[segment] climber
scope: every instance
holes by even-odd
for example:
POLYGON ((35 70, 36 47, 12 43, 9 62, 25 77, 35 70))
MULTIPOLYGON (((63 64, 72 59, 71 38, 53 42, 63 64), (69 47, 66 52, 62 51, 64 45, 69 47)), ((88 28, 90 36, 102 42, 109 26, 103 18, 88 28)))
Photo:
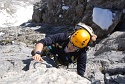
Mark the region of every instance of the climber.
POLYGON ((68 33, 60 33, 52 35, 48 36, 50 37, 45 37, 45 38, 40 40, 36 45, 34 50, 32 52, 33 57, 32 58, 37 61, 44 61, 41 56, 43 56, 43 54, 48 52, 48 51, 52 53, 55 56, 57 56, 58 62, 63 65, 67 66, 70 63, 72 63, 76 61, 77 65, 77 73, 81 76, 82 76, 83 78, 86 67, 86 63, 87 57, 86 52, 88 48, 87 47, 90 42, 95 41, 96 41, 97 36, 94 33, 91 27, 88 26, 83 23, 81 23, 81 22, 77 24, 74 29, 74 32, 70 34, 68 33))

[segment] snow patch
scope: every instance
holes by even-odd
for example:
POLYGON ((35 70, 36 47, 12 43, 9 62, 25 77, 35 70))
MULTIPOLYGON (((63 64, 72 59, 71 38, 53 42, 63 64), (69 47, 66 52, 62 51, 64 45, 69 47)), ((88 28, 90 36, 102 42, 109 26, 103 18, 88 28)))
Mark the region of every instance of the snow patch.
POLYGON ((4 35, 6 33, 0 32, 0 36, 4 35))
MULTIPOLYGON (((14 26, 18 26, 25 22, 27 22, 27 21, 32 19, 33 9, 33 5, 32 4, 28 5, 29 4, 25 5, 27 4, 23 2, 19 2, 18 0, 18 4, 15 0, 15 4, 11 4, 11 6, 7 8, 2 8, 0 11, 0 20, 1 18, 0 23, 0 27, 5 27, 14 26)), ((4 5, 1 6, 4 7, 4 5)))
POLYGON ((69 6, 62 6, 63 11, 64 10, 68 10, 69 8, 69 6))
POLYGON ((62 17, 61 13, 59 16, 60 17, 62 17))
POLYGON ((125 9, 122 10, 123 14, 125 14, 125 9))

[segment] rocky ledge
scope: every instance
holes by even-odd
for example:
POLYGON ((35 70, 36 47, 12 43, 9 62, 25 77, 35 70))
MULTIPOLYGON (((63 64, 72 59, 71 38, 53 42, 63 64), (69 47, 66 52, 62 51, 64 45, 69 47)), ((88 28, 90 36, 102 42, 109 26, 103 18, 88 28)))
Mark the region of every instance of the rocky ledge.
POLYGON ((96 84, 100 83, 101 84, 115 84, 117 83, 124 84, 125 80, 125 54, 124 52, 125 48, 124 43, 125 45, 125 32, 115 32, 108 37, 104 39, 97 44, 93 47, 89 47, 88 54, 87 67, 85 75, 85 78, 79 76, 76 72, 76 65, 70 65, 68 70, 64 67, 59 68, 55 68, 54 65, 53 61, 46 57, 42 58, 47 61, 43 62, 37 62, 31 59, 32 57, 30 53, 34 47, 36 41, 40 39, 45 37, 45 34, 43 34, 37 31, 40 27, 41 26, 37 26, 35 27, 13 27, 1 28, 0 33, 0 64, 1 62, 0 71, 0 83, 5 84, 14 84, 18 83, 23 84, 48 84, 46 83, 53 84, 61 84, 59 83, 66 84, 92 84, 90 83, 96 84))

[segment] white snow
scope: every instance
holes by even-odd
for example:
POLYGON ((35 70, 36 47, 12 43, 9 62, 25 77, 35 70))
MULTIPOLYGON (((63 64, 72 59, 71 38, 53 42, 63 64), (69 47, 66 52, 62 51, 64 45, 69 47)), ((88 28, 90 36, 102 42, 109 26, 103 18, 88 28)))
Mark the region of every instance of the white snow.
POLYGON ((93 22, 94 22, 100 27, 104 30, 108 30, 108 28, 112 25, 113 21, 112 23, 113 17, 113 13, 108 9, 103 9, 95 7, 93 10, 93 15, 92 13, 93 18, 93 22))
POLYGON ((0 36, 4 35, 6 33, 0 32, 0 36))
POLYGON ((25 22, 27 22, 27 21, 32 19, 33 7, 33 5, 28 6, 26 7, 27 8, 23 7, 17 10, 17 12, 15 14, 15 18, 16 20, 15 19, 16 23, 14 25, 14 26, 19 25, 25 22))
POLYGON ((31 5, 33 4, 29 5, 26 3, 20 1, 20 3, 18 0, 18 4, 15 0, 15 3, 10 5, 11 8, 7 7, 9 8, 4 8, 4 6, 1 1, 1 5, 2 4, 1 7, 3 7, 3 9, 0 10, 0 27, 5 27, 14 26, 18 26, 25 22, 27 22, 27 21, 32 19, 33 9, 33 5, 31 5), (11 11, 15 10, 14 11, 14 12, 11 11))
POLYGON ((69 8, 69 6, 62 6, 63 11, 64 10, 68 10, 69 8))
POLYGON ((125 9, 122 10, 123 14, 125 14, 125 9))
POLYGON ((62 17, 61 13, 59 16, 60 17, 62 17))

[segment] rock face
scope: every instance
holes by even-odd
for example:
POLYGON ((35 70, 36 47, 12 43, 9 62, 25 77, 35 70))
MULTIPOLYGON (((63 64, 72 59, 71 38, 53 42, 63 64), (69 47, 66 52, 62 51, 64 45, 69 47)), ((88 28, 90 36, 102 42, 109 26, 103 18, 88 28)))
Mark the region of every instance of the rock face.
POLYGON ((87 66, 85 74, 85 78, 80 77, 76 72, 76 64, 70 65, 68 69, 67 70, 65 66, 61 66, 60 68, 55 68, 55 64, 53 60, 52 60, 47 57, 42 58, 46 61, 42 62, 38 62, 34 61, 31 59, 32 57, 30 53, 32 50, 35 44, 34 45, 34 40, 44 38, 44 35, 41 34, 37 31, 33 31, 37 29, 37 27, 24 27, 26 28, 18 27, 8 27, 10 28, 5 28, 1 29, 1 32, 3 32, 0 36, 0 42, 1 40, 0 49, 1 49, 0 54, 0 64, 1 62, 0 71, 1 71, 0 76, 0 83, 5 84, 25 83, 26 84, 44 84, 48 83, 55 84, 61 84, 59 83, 66 84, 83 84, 84 81, 84 84, 99 84, 97 83, 104 84, 113 84, 117 82, 117 83, 124 84, 125 80, 125 52, 124 54, 125 46, 124 48, 125 40, 124 42, 125 36, 125 32, 115 32, 110 36, 104 39, 97 44, 93 47, 89 47, 89 49, 87 52, 88 55, 87 66), (17 34, 16 30, 17 31, 19 32, 17 34))
MULTIPOLYGON (((119 31, 113 32, 116 30, 125 30, 124 26, 125 20, 125 0, 119 0, 121 1, 115 0, 67 0, 40 0, 42 1, 36 3, 34 6, 34 10, 32 18, 32 21, 37 22, 35 23, 30 22, 26 23, 25 23, 20 26, 12 27, 0 28, 0 65, 1 63, 0 70, 0 83, 3 84, 18 84, 16 83, 23 84, 67 84, 110 84, 124 84, 125 82, 125 32, 119 31), (34 47, 36 42, 37 41, 44 37, 48 35, 57 33, 62 32, 70 32, 73 28, 74 25, 79 22, 83 22, 87 24, 92 27, 95 32, 98 36, 97 40, 101 38, 102 40, 95 44, 94 47, 89 46, 89 50, 87 52, 88 58, 87 62, 87 66, 85 74, 85 77, 80 77, 76 72, 76 64, 70 65, 68 69, 67 70, 65 66, 61 66, 60 68, 55 68, 55 64, 53 60, 48 58, 44 56, 43 59, 46 61, 42 62, 37 62, 33 60, 32 59, 31 53, 30 53, 34 47), (111 11, 113 15, 112 25, 109 26, 107 30, 102 29, 100 26, 93 21, 93 10, 95 7, 105 9, 107 9, 111 11), (37 24, 36 23, 40 23, 39 25, 37 24)), ((7 5, 7 8, 9 8, 9 5, 7 5)), ((32 0, 29 1, 32 2, 32 0)), ((9 3, 4 3, 7 4, 9 3)), ((101 19, 100 22, 102 21, 101 19)))
MULTIPOLYGON (((112 33, 118 24, 123 24, 125 18, 124 17, 125 11, 124 13, 125 5, 124 6, 125 1, 123 0, 104 0, 106 1, 101 0, 97 1, 99 0, 68 0, 41 0, 41 1, 35 4, 34 6, 34 10, 32 18, 32 21, 39 23, 46 23, 58 25, 73 25, 73 26, 79 22, 83 22, 92 27, 95 32, 98 36, 98 38, 101 38, 107 36, 107 35, 112 33), (93 21, 93 10, 95 7, 99 8, 106 9, 110 10, 112 13, 112 17, 113 17, 112 22, 111 26, 110 24, 107 30, 103 29, 97 24, 94 22, 93 21)), ((108 19, 107 15, 101 16, 102 13, 100 12, 97 16, 97 17, 99 16, 103 18, 104 17, 103 22, 101 18, 97 21, 101 20, 103 24, 107 22, 106 19, 108 19)))
POLYGON ((125 51, 124 44, 125 43, 124 38, 125 32, 114 32, 112 35, 107 38, 103 39, 100 43, 95 46, 94 49, 92 47, 88 52, 88 67, 87 65, 88 69, 86 70, 87 72, 87 76, 89 76, 93 78, 94 75, 94 79, 100 80, 105 82, 105 84, 114 84, 115 82, 119 83, 124 84, 125 76, 125 61, 124 57, 125 59, 124 49, 125 51), (96 52, 93 52, 94 51, 96 52))
POLYGON ((16 83, 25 84, 45 84, 49 83, 54 84, 61 84, 59 83, 66 84, 82 84, 84 81, 84 84, 91 84, 91 82, 89 80, 78 75, 77 74, 76 72, 72 72, 62 68, 59 69, 55 68, 54 63, 54 61, 46 57, 44 57, 42 58, 46 61, 44 62, 37 62, 32 60, 31 51, 32 51, 35 44, 34 45, 34 40, 37 40, 37 37, 39 41, 39 39, 44 38, 44 34, 40 34, 39 32, 33 31, 37 28, 28 28, 16 27, 13 27, 9 28, 5 28, 1 29, 2 34, 0 36, 0 57, 0 64, 1 62, 0 71, 1 71, 0 76, 0 83, 3 84, 18 84, 16 83))
POLYGON ((34 6, 34 10, 33 19, 32 17, 33 21, 40 23, 38 22, 42 22, 54 24, 69 24, 67 25, 71 24, 75 24, 77 22, 81 21, 83 16, 83 13, 85 9, 86 2, 82 0, 68 0, 70 1, 62 0, 64 1, 60 0, 41 0, 41 2, 35 4, 34 6))

